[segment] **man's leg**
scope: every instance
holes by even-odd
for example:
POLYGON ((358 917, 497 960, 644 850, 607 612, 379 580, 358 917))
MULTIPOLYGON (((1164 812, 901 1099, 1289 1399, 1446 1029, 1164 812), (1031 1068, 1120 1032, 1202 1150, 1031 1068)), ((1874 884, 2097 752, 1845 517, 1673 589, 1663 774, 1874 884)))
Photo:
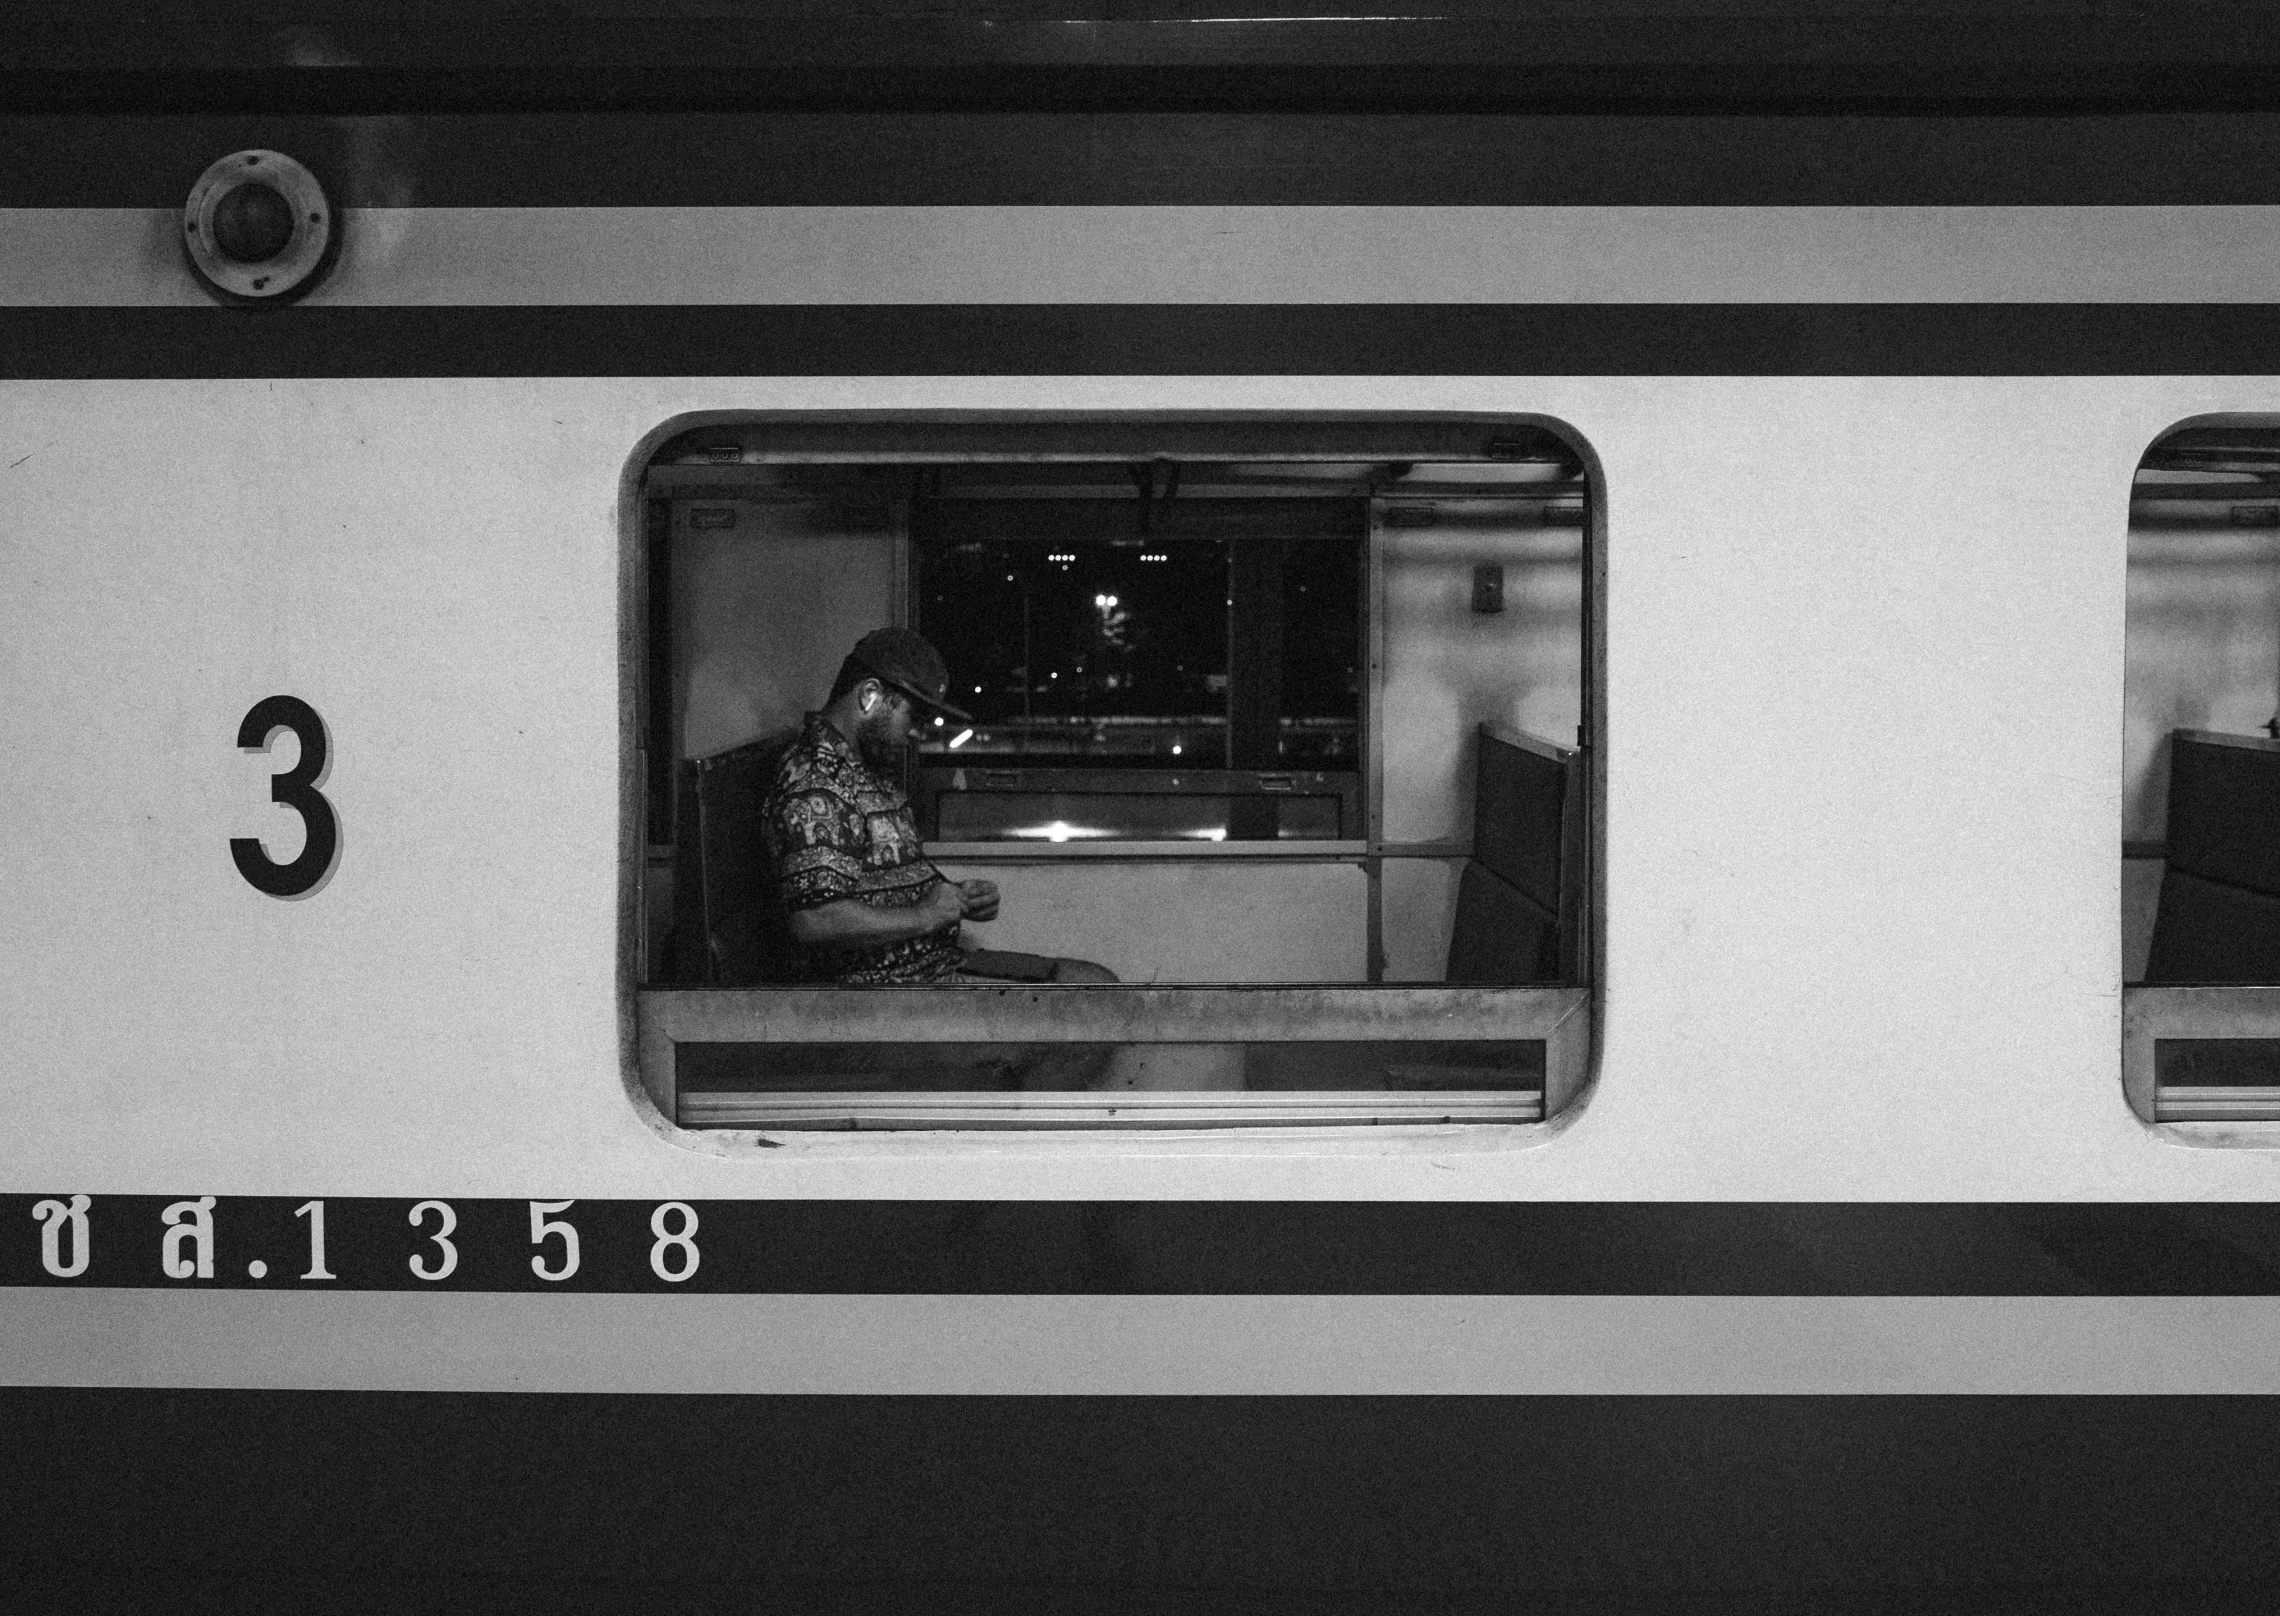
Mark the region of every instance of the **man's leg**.
POLYGON ((1105 967, 1092 962, 1066 957, 1054 960, 1054 973, 1050 981, 1057 985, 1089 985, 1112 984, 1121 980, 1105 967))
POLYGON ((1120 980, 1110 969, 1089 961, 996 950, 970 950, 953 979, 963 985, 1003 985, 1011 983, 1050 983, 1056 985, 1095 985, 1116 983, 1120 980))

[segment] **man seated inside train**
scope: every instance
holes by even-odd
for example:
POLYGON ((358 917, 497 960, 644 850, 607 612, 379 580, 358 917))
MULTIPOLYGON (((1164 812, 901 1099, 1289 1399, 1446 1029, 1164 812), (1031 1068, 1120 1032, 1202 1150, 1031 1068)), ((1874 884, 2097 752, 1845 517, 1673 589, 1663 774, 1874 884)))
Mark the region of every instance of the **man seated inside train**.
POLYGON ((1088 961, 965 947, 963 923, 993 921, 1002 901, 991 880, 950 881, 927 858, 908 799, 896 780, 917 719, 938 713, 968 723, 969 715, 946 702, 947 666, 935 647, 912 629, 882 628, 864 636, 846 658, 822 710, 806 714, 799 736, 786 751, 763 802, 763 838, 791 935, 821 976, 845 985, 1000 985, 1009 981, 1079 984, 1117 981, 1108 969, 1088 961))

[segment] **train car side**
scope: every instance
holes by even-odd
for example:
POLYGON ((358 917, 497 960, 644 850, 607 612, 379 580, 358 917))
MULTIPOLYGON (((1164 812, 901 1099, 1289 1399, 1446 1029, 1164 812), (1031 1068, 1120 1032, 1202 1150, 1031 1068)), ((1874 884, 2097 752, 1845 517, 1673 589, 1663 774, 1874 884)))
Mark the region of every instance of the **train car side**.
MULTIPOLYGON (((2124 1094, 2120 836, 2132 474, 2180 422, 2271 417, 2280 394, 2280 202, 2257 164, 2192 166, 2196 151, 2280 154, 2274 114, 1897 120, 1886 148, 1846 116, 1012 112, 118 115, 33 115, 0 189, 0 526, 8 533, 4 1022, 0 1086, 0 1398, 53 1484, 15 1490, 20 1569, 57 1601, 98 1583, 129 1542, 121 1589, 560 1593, 622 1603, 742 1590, 1225 1599, 1667 1601, 2144 1588, 2204 1608, 2269 1584, 2275 1123, 2147 1121, 2124 1094), (638 1037, 648 966, 651 457, 690 430, 831 432, 1117 423, 1449 423, 1565 446, 1587 487, 1579 667, 1591 867, 1588 1086, 1550 1121, 1261 1127, 699 1128, 661 1107, 638 1037), (299 145, 336 207, 337 255, 291 308, 220 306, 181 253, 182 195, 216 157, 299 145), (240 1479, 227 1498, 163 1499, 117 1478, 205 1462, 240 1479), (310 880, 272 879, 321 820, 338 843, 310 880)), ((1139 902, 1116 934, 1144 980, 1182 919, 1139 902)), ((896 1044, 895 995, 848 990, 839 1038, 896 1044)), ((1401 1038, 1434 1031, 1422 994, 1389 1013, 1401 1038)))

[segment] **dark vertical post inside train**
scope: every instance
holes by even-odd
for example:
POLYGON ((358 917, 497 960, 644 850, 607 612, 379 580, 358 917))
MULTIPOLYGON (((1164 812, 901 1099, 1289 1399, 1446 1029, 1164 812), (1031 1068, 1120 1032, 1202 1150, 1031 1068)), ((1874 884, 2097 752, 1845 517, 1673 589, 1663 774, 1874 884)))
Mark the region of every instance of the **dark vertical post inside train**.
MULTIPOLYGON (((1284 539, 1278 535, 1263 535, 1233 544, 1229 558, 1229 667, 1228 768, 1249 771, 1274 771, 1281 767, 1281 717, 1284 705, 1284 539)), ((1243 795, 1231 800, 1228 840, 1274 840, 1278 834, 1278 804, 1271 796, 1243 795)))
POLYGON ((646 840, 651 843, 671 842, 674 810, 674 749, 670 743, 672 731, 673 650, 671 632, 671 501, 649 497, 642 504, 642 530, 646 572, 644 627, 647 641, 642 699, 648 743, 645 752, 646 840))

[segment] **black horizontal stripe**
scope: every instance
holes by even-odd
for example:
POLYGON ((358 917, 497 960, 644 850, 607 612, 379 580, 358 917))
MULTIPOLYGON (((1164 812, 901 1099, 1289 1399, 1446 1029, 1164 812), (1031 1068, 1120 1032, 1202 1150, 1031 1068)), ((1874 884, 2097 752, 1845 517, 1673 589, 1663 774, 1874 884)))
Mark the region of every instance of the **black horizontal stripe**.
MULTIPOLYGON (((557 1284, 532 1273, 533 1254, 560 1270, 562 1238, 534 1246, 529 1201, 453 1199, 455 1269, 439 1282, 414 1278, 411 1260, 436 1269, 438 1214, 412 1224, 410 1199, 326 1198, 326 1281, 307 1281, 310 1221, 297 1198, 222 1197, 213 1210, 212 1277, 169 1279, 161 1270, 167 1197, 96 1196, 87 1210, 91 1262, 77 1278, 55 1279, 45 1270, 33 1196, 0 1197, 0 1283, 179 1288, 891 1294, 1990 1296, 2280 1296, 2280 1204, 1561 1203, 704 1201, 695 1203, 701 1261, 692 1278, 670 1284, 653 1270, 655 1201, 581 1200, 558 1214, 579 1232, 578 1271, 557 1284)), ((56 1248, 65 1267, 78 1249, 67 1239, 56 1248)))
POLYGON ((253 311, 217 308, 19 308, 0 310, 0 376, 29 379, 112 379, 487 376, 1250 375, 1918 376, 2280 374, 2280 306, 2222 304, 1197 305, 314 307, 253 311))
POLYGON ((2138 113, 2097 118, 1848 116, 1120 114, 1095 109, 1082 115, 583 113, 396 118, 293 115, 0 117, 0 206, 180 206, 208 163, 237 149, 278 148, 311 165, 344 206, 1175 205, 2036 205, 2251 204, 2280 202, 2280 115, 2138 113))
POLYGON ((1914 1616, 2222 1616, 2280 1604, 2280 1398, 1942 1397, 758 1397, 20 1390, 0 1390, 9 1449, 0 1558, 18 1610, 697 1612, 806 1609, 1277 1616, 1914 1616))
POLYGON ((627 107, 1281 108, 1471 109, 1892 106, 2109 109, 2274 105, 2280 24, 2255 8, 2193 7, 2178 15, 1853 16, 1562 10, 1498 15, 1187 19, 1089 15, 960 17, 933 6, 892 15, 822 16, 796 5, 737 15, 446 14, 235 16, 160 11, 92 19, 74 8, 13 28, 0 44, 0 102, 29 109, 233 108, 327 112, 627 107))

